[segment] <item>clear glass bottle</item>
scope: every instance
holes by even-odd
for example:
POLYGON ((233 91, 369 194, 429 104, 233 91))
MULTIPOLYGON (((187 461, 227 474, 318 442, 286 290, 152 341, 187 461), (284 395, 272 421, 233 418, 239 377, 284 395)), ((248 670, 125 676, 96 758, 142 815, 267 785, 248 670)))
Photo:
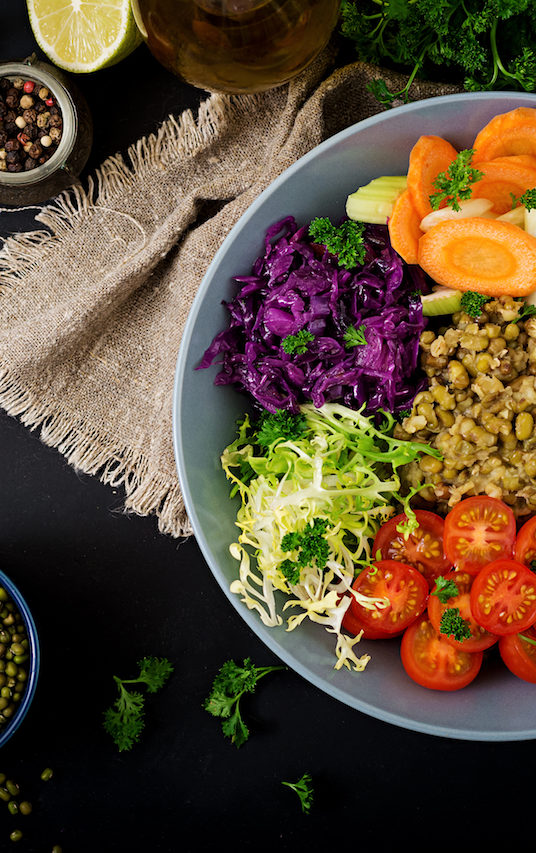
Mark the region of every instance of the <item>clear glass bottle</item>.
POLYGON ((19 78, 32 81, 39 85, 47 88, 54 98, 61 113, 63 123, 62 136, 57 148, 46 162, 28 171, 14 172, 0 171, 0 204, 19 207, 44 202, 76 183, 90 153, 93 135, 92 121, 88 105, 76 86, 65 74, 55 67, 38 60, 34 54, 23 61, 0 62, 0 76, 13 80, 19 78))
POLYGON ((245 93, 262 91, 289 81, 310 64, 327 43, 337 23, 341 0, 132 0, 132 8, 139 28, 150 50, 159 62, 188 83, 210 91, 245 93))

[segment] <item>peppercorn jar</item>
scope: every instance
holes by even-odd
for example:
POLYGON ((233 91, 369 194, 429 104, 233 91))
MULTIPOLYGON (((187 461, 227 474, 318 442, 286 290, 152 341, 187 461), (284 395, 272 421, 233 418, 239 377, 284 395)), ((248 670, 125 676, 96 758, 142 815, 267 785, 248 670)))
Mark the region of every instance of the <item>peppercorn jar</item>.
POLYGON ((0 205, 21 206, 43 202, 78 182, 78 177, 87 161, 92 143, 92 121, 87 103, 74 83, 60 69, 36 59, 35 54, 24 60, 0 63, 0 205))

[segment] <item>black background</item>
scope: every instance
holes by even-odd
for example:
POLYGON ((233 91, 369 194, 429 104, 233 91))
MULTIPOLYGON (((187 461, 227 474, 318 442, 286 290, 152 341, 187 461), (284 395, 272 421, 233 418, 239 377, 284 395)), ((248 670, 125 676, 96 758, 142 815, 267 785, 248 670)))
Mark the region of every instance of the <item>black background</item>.
MULTIPOLYGON (((107 851, 197 851, 221 845, 238 850, 397 850, 401 844, 436 850, 495 849, 506 842, 511 850, 532 842, 535 742, 473 743, 415 733, 372 719, 332 699, 290 670, 269 675, 242 705, 252 738, 238 751, 201 706, 219 667, 226 659, 250 657, 260 666, 279 662, 244 624, 213 579, 193 538, 180 542, 159 533, 154 519, 124 515, 122 493, 80 474, 15 419, 0 413, 0 566, 14 579, 29 602, 40 632, 42 667, 36 698, 23 725, 0 753, 0 769, 16 779, 35 806, 31 817, 13 818, 0 803, 0 851, 46 852, 59 843, 65 853, 107 851), (119 753, 102 728, 102 711, 116 698, 112 675, 134 676, 136 660, 145 655, 168 656, 176 670, 167 686, 147 702, 147 726, 140 742, 130 752, 119 753), (282 780, 296 781, 306 770, 313 775, 316 802, 310 815, 302 815, 296 794, 281 785, 282 780), (42 784, 39 773, 46 765, 54 768, 53 780, 42 784), (25 837, 16 845, 9 841, 9 832, 19 826, 25 837)), ((195 106, 204 95, 161 69, 143 45, 118 66, 76 79, 92 110, 95 127, 94 145, 85 175, 110 156, 155 129, 170 114, 195 106)), ((23 0, 0 0, 0 59, 20 59, 36 49, 23 0)), ((31 228, 31 214, 1 213, 0 234, 31 228)))

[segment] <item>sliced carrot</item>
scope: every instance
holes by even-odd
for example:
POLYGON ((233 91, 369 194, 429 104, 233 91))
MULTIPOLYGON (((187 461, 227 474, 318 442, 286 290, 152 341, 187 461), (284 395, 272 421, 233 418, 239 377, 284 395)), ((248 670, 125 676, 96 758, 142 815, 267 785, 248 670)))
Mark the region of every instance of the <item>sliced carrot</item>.
POLYGON ((422 135, 415 143, 410 153, 407 180, 407 187, 415 207, 422 220, 432 209, 429 198, 437 190, 432 184, 439 174, 446 171, 458 154, 457 150, 446 140, 441 137, 430 135, 422 135))
POLYGON ((489 161, 499 156, 518 155, 536 155, 536 108, 521 107, 498 115, 489 121, 476 136, 473 146, 475 153, 473 157, 473 164, 489 161))
POLYGON ((471 290, 490 296, 506 295, 523 296, 536 289, 536 239, 517 226, 504 221, 476 217, 457 220, 447 220, 437 224, 419 239, 418 262, 426 273, 439 284, 463 291, 471 290))
POLYGON ((536 157, 526 155, 497 157, 492 160, 478 163, 478 168, 484 176, 473 184, 471 198, 482 198, 489 199, 492 203, 492 212, 499 216, 512 209, 513 203, 513 195, 517 200, 526 190, 536 187, 536 157))
POLYGON ((407 264, 416 264, 419 240, 423 233, 420 227, 421 218, 415 208, 408 190, 406 188, 395 201, 391 215, 388 220, 388 230, 392 247, 407 264))

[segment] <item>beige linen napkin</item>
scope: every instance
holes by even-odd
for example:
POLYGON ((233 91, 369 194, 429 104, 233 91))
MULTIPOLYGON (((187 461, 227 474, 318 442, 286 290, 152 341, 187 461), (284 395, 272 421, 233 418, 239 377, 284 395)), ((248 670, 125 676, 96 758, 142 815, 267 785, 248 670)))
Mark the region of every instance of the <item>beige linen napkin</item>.
MULTIPOLYGON (((208 95, 196 117, 189 111, 166 121, 155 134, 134 143, 126 156, 111 156, 86 184, 60 196, 41 210, 37 218, 47 229, 9 238, 0 253, 0 406, 39 434, 46 444, 56 447, 75 468, 125 490, 125 510, 142 515, 156 514, 160 531, 178 538, 192 534, 177 478, 172 441, 172 398, 176 358, 187 314, 205 270, 226 234, 251 202, 285 168, 330 135, 380 110, 365 84, 382 75, 390 86, 403 86, 403 78, 358 62, 335 71, 335 52, 331 46, 294 82, 261 95, 238 96, 208 95)), ((417 83, 410 90, 413 99, 454 91, 456 87, 417 83)))

